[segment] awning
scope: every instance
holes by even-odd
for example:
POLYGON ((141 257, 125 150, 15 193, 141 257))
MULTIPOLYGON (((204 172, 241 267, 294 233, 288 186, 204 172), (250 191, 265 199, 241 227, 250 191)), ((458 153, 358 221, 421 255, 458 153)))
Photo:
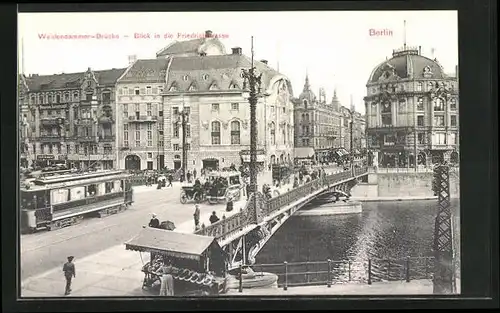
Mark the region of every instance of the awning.
MULTIPOLYGON (((265 162, 265 155, 258 154, 257 157, 257 162, 265 162)), ((241 155, 241 157, 244 163, 245 162, 250 162, 250 155, 241 155)))
POLYGON ((295 157, 300 159, 303 158, 311 158, 313 157, 315 153, 313 148, 311 147, 299 147, 301 148, 296 148, 294 149, 295 157))
POLYGON ((216 241, 214 237, 203 236, 186 233, 182 233, 148 227, 142 230, 136 237, 125 243, 127 250, 146 252, 154 252, 174 257, 199 260, 200 256, 216 241))

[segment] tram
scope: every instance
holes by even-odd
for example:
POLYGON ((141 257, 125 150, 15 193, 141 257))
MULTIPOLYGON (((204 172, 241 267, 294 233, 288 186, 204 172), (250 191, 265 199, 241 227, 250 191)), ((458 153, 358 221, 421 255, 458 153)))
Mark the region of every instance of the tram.
POLYGON ((25 181, 20 190, 21 232, 34 232, 45 229, 52 230, 72 225, 77 223, 87 216, 95 216, 102 217, 121 212, 134 202, 132 186, 130 179, 131 175, 118 170, 105 170, 101 171, 78 173, 63 173, 50 176, 43 176, 25 181))

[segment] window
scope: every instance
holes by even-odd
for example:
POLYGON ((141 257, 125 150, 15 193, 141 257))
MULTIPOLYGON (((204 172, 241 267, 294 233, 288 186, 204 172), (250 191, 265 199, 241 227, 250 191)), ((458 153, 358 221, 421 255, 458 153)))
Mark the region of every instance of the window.
POLYGON ((158 117, 163 117, 163 111, 159 111, 158 115, 160 116, 158 117))
POLYGON ((384 145, 391 146, 391 145, 395 145, 396 141, 396 136, 392 134, 387 134, 389 135, 384 135, 384 145))
POLYGON ((147 130, 150 131, 152 130, 152 124, 147 124, 147 130))
POLYGON ((152 140, 152 131, 147 131, 147 138, 148 140, 152 140))
POLYGON ((190 137, 191 135, 190 125, 186 125, 186 137, 190 137))
POLYGON ((140 131, 136 131, 135 134, 135 138, 136 140, 140 140, 140 131))
POLYGON ((219 111, 219 104, 218 103, 214 103, 213 105, 212 103, 212 111, 219 111))
POLYGON ((306 101, 308 100, 304 100, 303 102, 305 110, 306 109, 307 109, 308 102, 306 101))
POLYGON ((75 144, 75 153, 78 154, 80 153, 80 148, 79 144, 75 144))
POLYGON ((128 141, 129 139, 128 135, 128 131, 124 131, 124 141, 128 141))
POLYGON ((40 104, 44 103, 44 100, 43 95, 40 95, 39 98, 39 102, 40 104))
POLYGON ((434 116, 434 126, 445 126, 445 123, 444 116, 440 115, 436 115, 438 116, 434 116))
POLYGON ((433 133, 432 136, 432 144, 446 144, 446 134, 444 133, 433 133))
POLYGON ((433 100, 434 106, 434 111, 444 111, 444 100, 441 98, 436 98, 433 100))
POLYGON ((179 136, 179 126, 177 123, 173 125, 173 136, 174 138, 178 138, 179 136))
POLYGON ((270 109, 271 107, 271 114, 274 114, 275 112, 275 106, 271 106, 270 109))
POLYGON ((179 144, 173 144, 173 150, 175 151, 179 151, 180 149, 180 148, 179 144))
POLYGON ((425 144, 425 134, 423 133, 418 133, 418 144, 425 144))
POLYGON ((286 109, 284 106, 282 109, 282 113, 285 114, 286 114, 286 109))
POLYGON ((424 126, 424 117, 423 115, 419 115, 418 117, 417 115, 417 126, 424 126))
POLYGON ((191 150, 190 144, 188 143, 186 143, 186 150, 191 150))
POLYGON ((123 104, 123 114, 125 118, 128 118, 128 104, 123 104))
POLYGON ((172 114, 177 115, 179 114, 179 108, 177 107, 172 107, 172 114))
POLYGON ((450 133, 449 136, 449 144, 458 144, 458 140, 457 140, 458 138, 455 133, 450 133))
POLYGON ((158 86, 158 89, 160 93, 162 93, 164 89, 163 90, 163 86, 158 86))
POLYGON ((152 105, 151 103, 147 103, 147 116, 152 116, 152 105))
POLYGON ((202 78, 205 80, 208 80, 209 76, 208 74, 203 74, 202 78))
POLYGON ((108 92, 106 92, 102 94, 102 100, 104 104, 109 104, 111 101, 111 94, 108 92))
POLYGON ((141 146, 140 141, 141 140, 136 140, 135 142, 135 146, 138 147, 140 147, 141 146))
POLYGON ((112 154, 112 146, 106 145, 108 146, 104 146, 104 154, 112 154))
POLYGON ((284 128, 282 131, 283 144, 286 145, 286 132, 284 128))
POLYGON ((93 96, 93 93, 87 93, 86 96, 86 101, 91 101, 93 96))
POLYGON ((187 81, 189 79, 188 75, 184 75, 183 78, 184 81, 187 81))
POLYGON ((152 140, 148 140, 147 143, 147 145, 148 147, 152 147, 153 145, 152 140))
POLYGON ((271 122, 270 133, 271 141, 271 145, 275 145, 276 143, 276 136, 275 123, 273 122, 271 122))
POLYGON ((422 91, 423 85, 420 81, 419 83, 417 83, 416 87, 416 91, 422 91))
POLYGON ((135 104, 134 106, 135 110, 135 112, 140 112, 140 105, 139 104, 135 104))
POLYGON ((134 94, 136 95, 140 95, 140 88, 139 87, 135 87, 134 90, 134 94))
POLYGON ((302 145, 304 146, 308 145, 306 143, 306 139, 302 139, 302 145))
POLYGON ((212 131, 211 133, 212 143, 213 145, 217 145, 221 144, 221 140, 220 127, 221 126, 220 122, 216 121, 213 121, 211 127, 212 131))
POLYGON ((135 130, 140 130, 141 129, 141 125, 139 124, 135 124, 135 130))
POLYGON ((163 136, 164 134, 165 133, 161 130, 159 131, 158 132, 159 136, 163 136))
POLYGON ((47 99, 48 97, 48 102, 49 104, 52 103, 52 95, 48 95, 47 99))
POLYGON ((128 131, 128 124, 123 124, 123 129, 124 131, 128 131))
POLYGON ((130 93, 128 87, 123 87, 123 93, 124 95, 128 95, 130 93))
POLYGON ((239 109, 239 103, 231 103, 231 110, 233 110, 238 111, 239 109))
POLYGON ((159 131, 160 130, 163 130, 163 123, 158 123, 157 127, 159 131))
POLYGON ((152 94, 152 87, 150 86, 146 86, 146 94, 148 95, 152 94))
POLYGON ((240 122, 236 121, 232 121, 231 124, 231 144, 239 145, 240 143, 240 122))
POLYGON ((382 124, 385 125, 392 125, 392 112, 391 108, 392 106, 390 102, 386 101, 387 102, 384 102, 382 106, 381 111, 382 124))
POLYGON ((424 101, 422 97, 419 97, 417 100, 417 111, 424 111, 424 101))
POLYGON ((58 154, 61 154, 62 150, 62 148, 60 144, 58 144, 57 147, 58 154))
POLYGON ((456 103, 456 99, 451 99, 450 102, 450 110, 456 110, 457 108, 456 103))
POLYGON ((164 145, 164 143, 162 139, 161 141, 159 141, 158 145, 161 147, 165 146, 164 145))
POLYGON ((60 103, 61 101, 61 96, 60 95, 56 95, 56 103, 60 103))
POLYGON ((451 115, 450 118, 450 126, 456 127, 457 125, 457 116, 455 115, 451 115))

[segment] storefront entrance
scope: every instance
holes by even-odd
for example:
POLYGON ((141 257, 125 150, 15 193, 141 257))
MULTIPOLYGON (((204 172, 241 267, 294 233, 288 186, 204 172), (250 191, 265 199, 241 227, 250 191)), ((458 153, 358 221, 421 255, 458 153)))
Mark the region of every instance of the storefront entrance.
POLYGON ((139 156, 135 155, 128 155, 125 159, 125 169, 130 170, 140 170, 141 168, 141 160, 139 156))

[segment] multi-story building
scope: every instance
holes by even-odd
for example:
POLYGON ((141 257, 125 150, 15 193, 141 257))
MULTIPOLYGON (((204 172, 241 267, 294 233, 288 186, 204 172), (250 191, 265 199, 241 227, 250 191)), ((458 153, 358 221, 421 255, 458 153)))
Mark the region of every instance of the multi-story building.
POLYGON ((63 162, 72 167, 85 167, 91 165, 103 168, 113 168, 115 164, 114 144, 115 140, 115 85, 118 78, 126 69, 115 69, 100 71, 94 71, 89 68, 86 72, 49 75, 20 75, 19 98, 21 117, 21 165, 28 166, 36 165, 43 166, 56 162, 63 162))
POLYGON ((164 113, 162 95, 164 88, 166 71, 169 61, 168 59, 153 59, 149 60, 135 60, 117 81, 116 119, 117 123, 116 139, 118 168, 137 169, 161 169, 165 167, 164 143, 164 113))
POLYGON ((340 119, 338 113, 339 103, 335 93, 331 103, 327 103, 324 89, 320 87, 318 99, 310 87, 308 75, 306 75, 304 87, 302 92, 294 102, 295 136, 295 148, 296 158, 301 158, 314 157, 317 161, 321 161, 327 157, 331 148, 333 148, 338 138, 338 130, 340 123, 340 119))
POLYGON ((421 48, 406 47, 393 51, 392 58, 381 63, 374 68, 367 82, 367 95, 365 99, 368 144, 369 148, 375 152, 375 158, 381 166, 413 166, 417 155, 417 165, 429 165, 433 163, 444 161, 458 162, 459 145, 458 138, 458 105, 459 101, 458 90, 458 69, 454 77, 446 75, 442 67, 436 59, 431 59, 421 55, 421 48))
MULTIPOLYGON (((217 38, 211 38, 211 31, 206 31, 206 38, 176 42, 157 52, 157 60, 139 60, 130 66, 118 82, 118 116, 124 119, 128 115, 128 123, 124 122, 117 143, 119 164, 121 168, 180 168, 182 164, 182 143, 183 131, 179 113, 184 112, 187 118, 186 129, 186 138, 187 166, 188 170, 212 167, 224 167, 249 161, 250 137, 250 111, 242 71, 251 67, 251 59, 242 54, 242 48, 233 48, 231 54, 226 54, 224 45, 217 38), (148 117, 148 103, 151 103, 151 118, 148 117), (132 97, 124 95, 130 92, 130 87, 134 89, 132 97), (151 96, 147 95, 148 86, 151 86, 151 96), (152 132, 150 141, 148 132, 152 132), (156 123, 153 116, 158 116, 156 123), (160 85, 164 88, 161 94, 160 85), (133 116, 132 123, 129 116, 133 116), (146 126, 134 126, 138 124, 146 126)), ((292 90, 288 79, 268 66, 265 60, 253 62, 258 73, 262 73, 262 94, 257 103, 258 161, 263 167, 279 161, 293 160, 293 108, 290 101, 292 90)))
POLYGON ((353 122, 352 127, 352 149, 354 153, 359 153, 366 148, 366 140, 365 136, 366 124, 365 117, 361 113, 354 110, 353 107, 354 107, 351 103, 351 109, 344 107, 345 106, 340 107, 339 114, 341 120, 339 128, 339 136, 341 144, 338 146, 345 149, 348 151, 351 151, 351 121, 353 122))

